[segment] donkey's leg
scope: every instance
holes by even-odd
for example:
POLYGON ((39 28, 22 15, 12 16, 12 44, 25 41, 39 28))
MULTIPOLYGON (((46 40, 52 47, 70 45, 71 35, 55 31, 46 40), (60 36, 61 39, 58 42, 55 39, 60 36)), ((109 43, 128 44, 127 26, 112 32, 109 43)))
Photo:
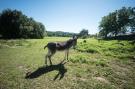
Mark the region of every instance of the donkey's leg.
POLYGON ((65 50, 65 55, 64 60, 66 60, 67 52, 67 50, 65 50))
POLYGON ((48 55, 45 55, 45 63, 47 66, 47 61, 48 55))
POLYGON ((47 59, 49 59, 49 57, 51 54, 50 50, 48 48, 48 52, 45 57, 45 63, 47 66, 47 59))
POLYGON ((49 56, 48 56, 50 63, 51 66, 52 64, 51 57, 53 55, 51 55, 49 56))
POLYGON ((67 51, 67 61, 68 61, 69 49, 67 51))
POLYGON ((65 51, 65 55, 64 60, 68 60, 69 49, 66 49, 65 51))
POLYGON ((48 56, 51 66, 52 64, 51 57, 55 54, 56 50, 50 50, 50 55, 48 56))

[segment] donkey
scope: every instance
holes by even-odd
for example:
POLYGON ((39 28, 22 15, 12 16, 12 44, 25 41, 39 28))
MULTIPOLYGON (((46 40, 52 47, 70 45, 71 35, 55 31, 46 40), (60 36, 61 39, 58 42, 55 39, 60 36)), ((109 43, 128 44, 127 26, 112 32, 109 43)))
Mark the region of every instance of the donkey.
POLYGON ((78 40, 77 36, 73 36, 73 38, 63 42, 52 42, 48 43, 45 47, 44 45, 44 50, 47 46, 48 50, 48 52, 45 57, 45 63, 47 66, 47 57, 49 59, 51 66, 52 64, 51 58, 56 52, 57 51, 61 51, 65 50, 65 54, 64 61, 66 58, 68 62, 69 49, 72 47, 75 49, 75 47, 77 44, 77 38, 78 40))

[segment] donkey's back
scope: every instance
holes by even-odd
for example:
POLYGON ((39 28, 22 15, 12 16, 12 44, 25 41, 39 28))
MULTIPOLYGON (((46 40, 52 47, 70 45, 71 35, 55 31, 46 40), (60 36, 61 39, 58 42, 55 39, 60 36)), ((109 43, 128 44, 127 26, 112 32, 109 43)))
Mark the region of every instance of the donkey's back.
POLYGON ((44 48, 45 50, 46 47, 51 50, 59 50, 57 51, 62 50, 69 49, 73 44, 73 39, 69 39, 68 41, 60 42, 49 42, 44 48))

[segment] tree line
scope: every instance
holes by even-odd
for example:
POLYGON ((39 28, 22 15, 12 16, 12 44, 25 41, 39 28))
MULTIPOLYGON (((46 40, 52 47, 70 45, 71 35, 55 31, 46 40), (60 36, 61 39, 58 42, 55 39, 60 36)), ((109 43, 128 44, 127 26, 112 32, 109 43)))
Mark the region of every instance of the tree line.
POLYGON ((129 8, 123 7, 120 9, 110 13, 106 16, 102 17, 102 19, 99 26, 100 31, 99 32, 99 36, 107 38, 106 37, 112 36, 116 36, 126 34, 127 32, 130 33, 134 33, 135 31, 135 7, 131 8, 133 7, 127 7, 129 8))
POLYGON ((1 14, 0 12, 0 36, 3 38, 43 38, 45 34, 45 28, 43 24, 34 20, 34 19, 30 17, 30 18, 25 15, 20 11, 16 10, 6 9, 7 10, 3 10, 1 14))
MULTIPOLYGON (((88 29, 83 29, 78 33, 74 33, 58 31, 54 32, 48 31, 46 31, 45 26, 40 22, 35 21, 34 19, 25 15, 20 11, 16 10, 6 9, 7 10, 3 10, 0 14, 0 38, 42 38, 45 36, 57 36, 70 37, 74 35, 78 35, 81 38, 93 37, 94 36, 89 34, 88 33, 88 29)), ((103 17, 102 18, 102 19, 99 26, 99 32, 98 36, 107 38, 108 37, 112 37, 120 35, 126 34, 127 32, 133 34, 131 33, 135 33, 135 7, 122 7, 121 9, 117 10, 114 11, 103 17)), ((94 37, 98 35, 93 35, 95 36, 94 37)))
POLYGON ((47 31, 47 36, 53 37, 51 36, 62 37, 73 37, 71 36, 76 35, 81 38, 87 38, 89 36, 88 31, 87 29, 83 29, 78 33, 67 32, 59 31, 54 31, 56 32, 51 31, 47 31))
POLYGON ((47 36, 53 37, 51 36, 62 37, 71 37, 75 34, 78 34, 76 33, 69 32, 57 31, 47 31, 47 36))

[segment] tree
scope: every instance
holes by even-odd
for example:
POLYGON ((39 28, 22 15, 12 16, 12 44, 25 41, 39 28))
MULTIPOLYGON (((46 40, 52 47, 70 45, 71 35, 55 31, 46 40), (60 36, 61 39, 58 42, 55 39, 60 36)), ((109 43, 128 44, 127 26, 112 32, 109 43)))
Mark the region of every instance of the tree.
POLYGON ((82 29, 79 34, 79 37, 83 38, 87 38, 88 36, 88 30, 86 29, 82 29))
POLYGON ((0 15, 0 36, 1 34, 3 38, 43 38, 44 36, 45 28, 43 24, 35 21, 33 18, 29 18, 20 11, 16 10, 6 9, 5 11, 4 9, 0 15))
POLYGON ((111 13, 109 13, 109 15, 103 17, 100 23, 99 28, 100 30, 99 35, 104 36, 105 38, 109 35, 113 35, 117 36, 119 34, 125 34, 128 30, 128 28, 132 29, 135 28, 135 23, 134 25, 135 21, 135 12, 134 8, 128 7, 130 8, 122 7, 124 8, 115 11, 111 13))
POLYGON ((105 35, 103 36, 107 37, 107 34, 110 32, 111 28, 110 30, 111 26, 109 21, 110 19, 110 14, 109 16, 105 16, 103 17, 99 27, 101 29, 100 34, 101 35, 105 35))
POLYGON ((130 8, 130 14, 131 14, 129 18, 129 23, 131 31, 133 34, 135 31, 135 6, 134 8, 130 8))

